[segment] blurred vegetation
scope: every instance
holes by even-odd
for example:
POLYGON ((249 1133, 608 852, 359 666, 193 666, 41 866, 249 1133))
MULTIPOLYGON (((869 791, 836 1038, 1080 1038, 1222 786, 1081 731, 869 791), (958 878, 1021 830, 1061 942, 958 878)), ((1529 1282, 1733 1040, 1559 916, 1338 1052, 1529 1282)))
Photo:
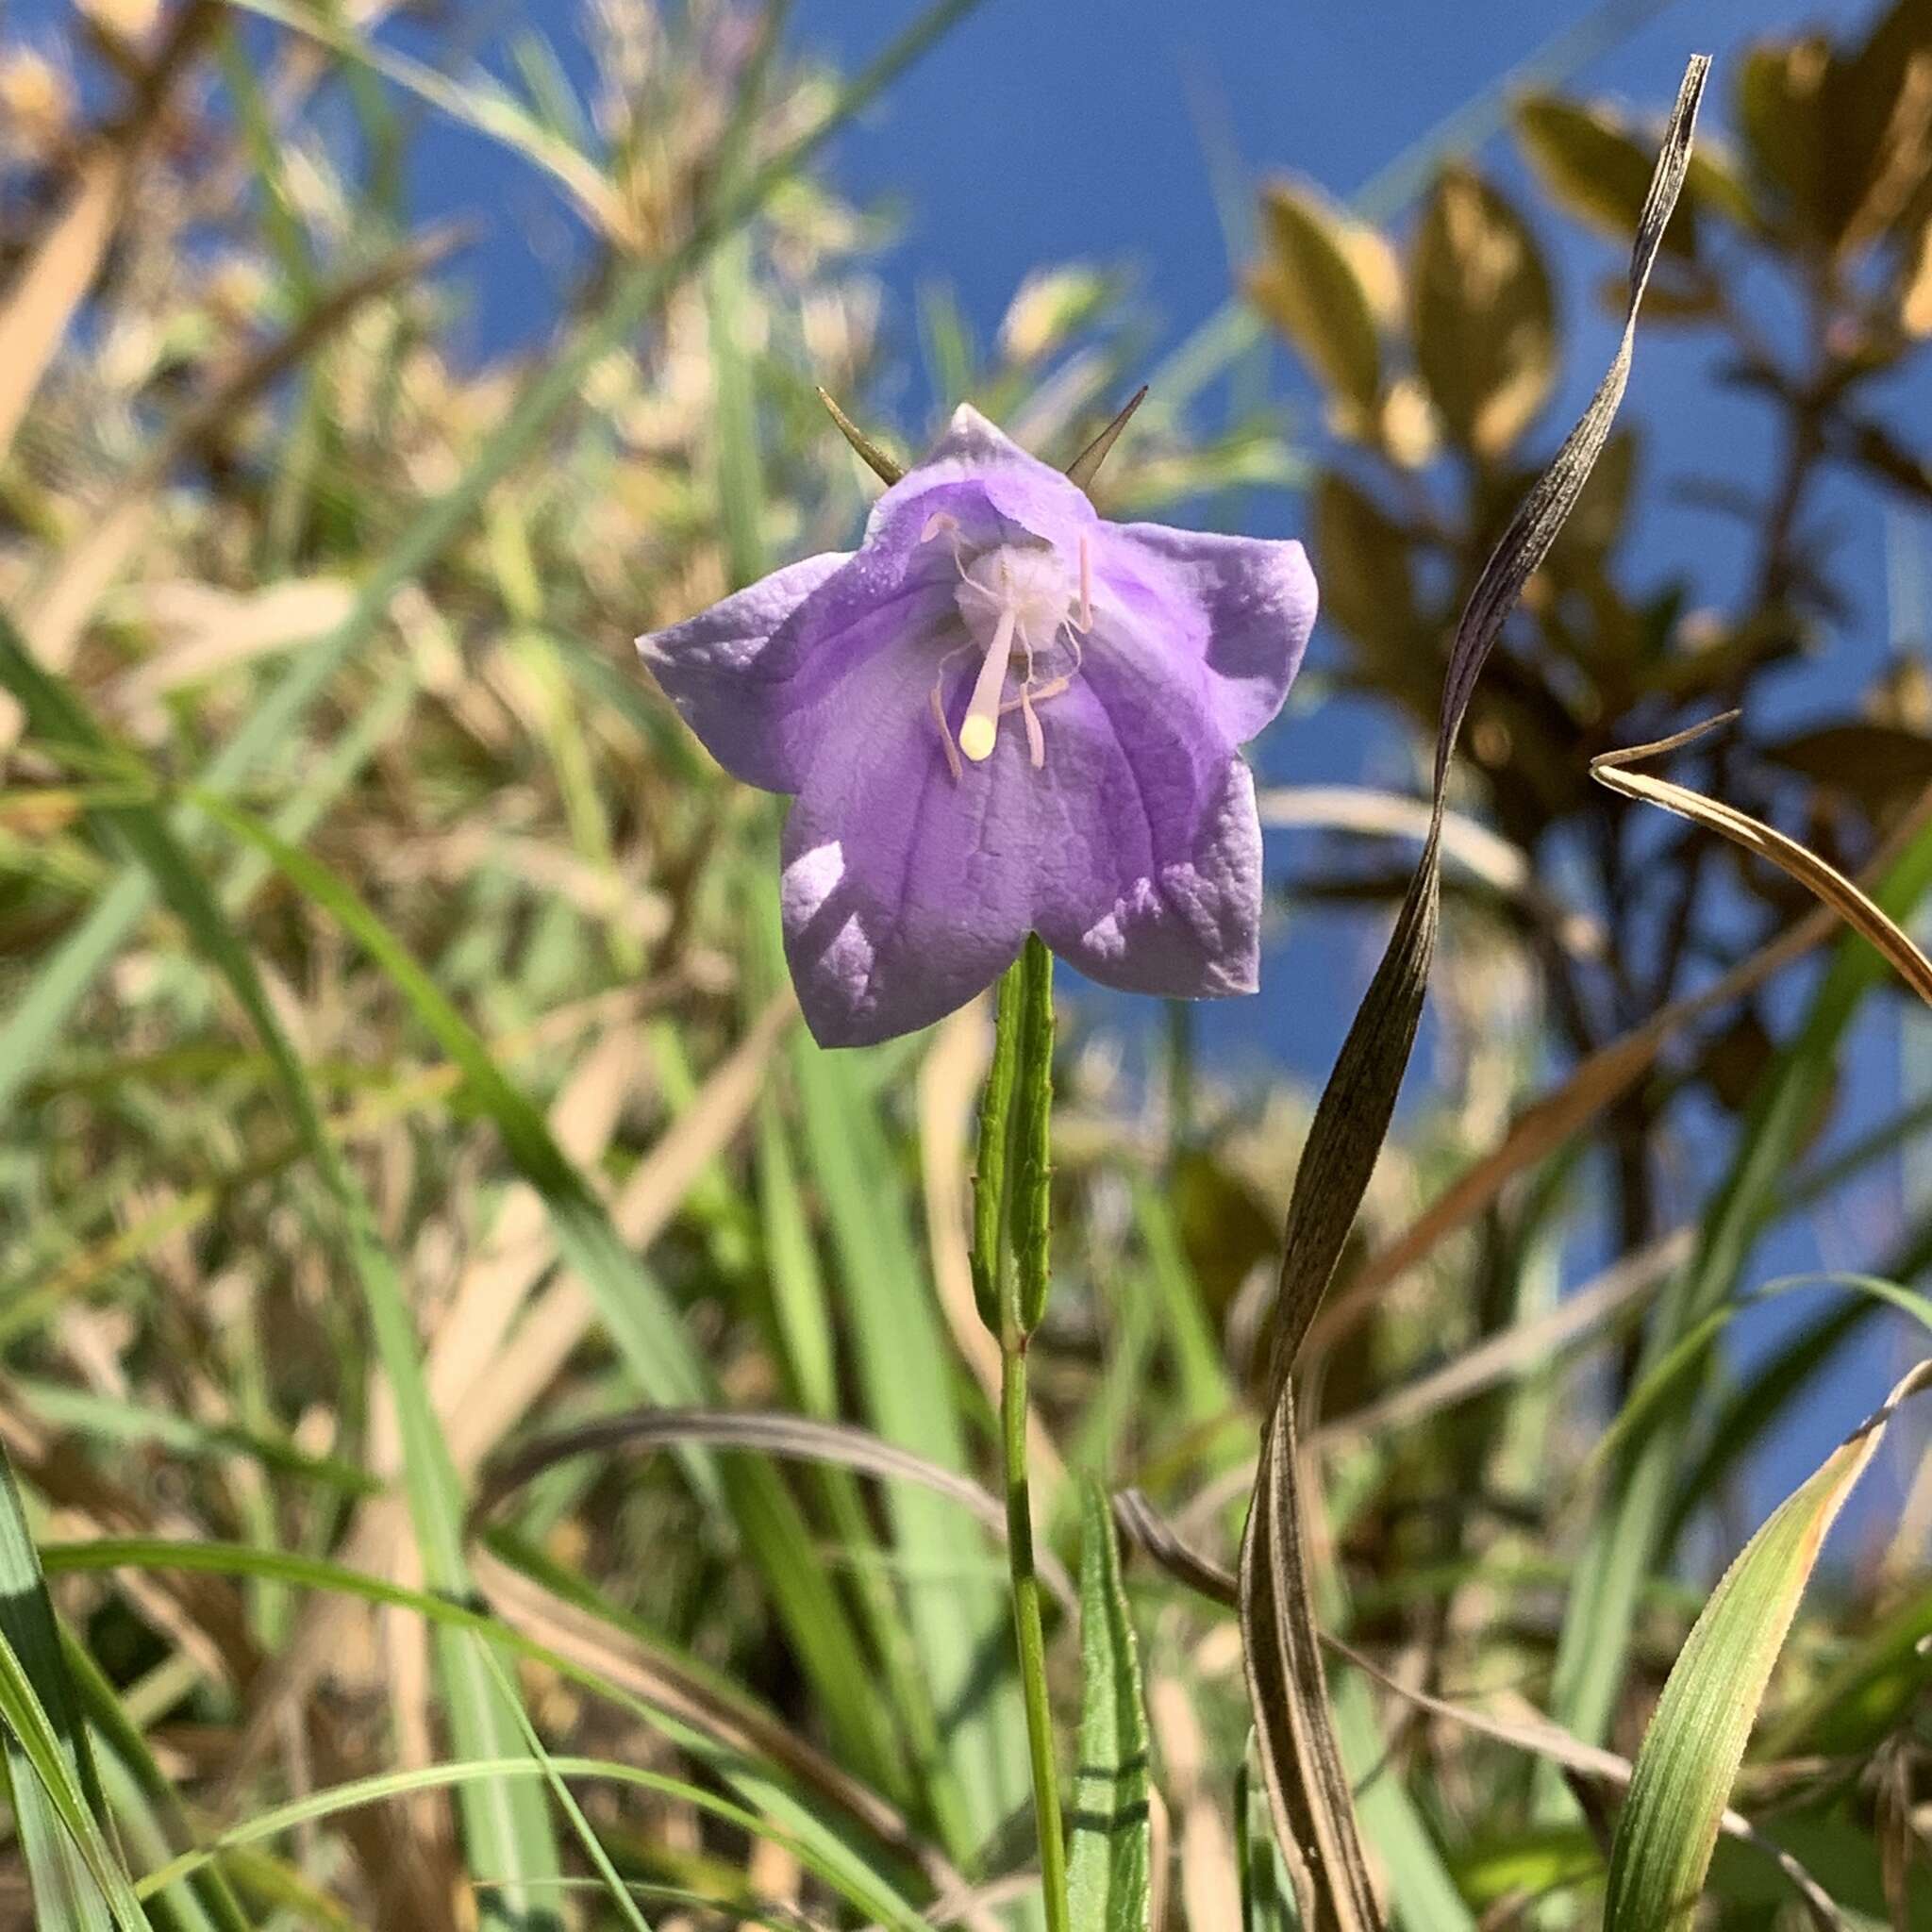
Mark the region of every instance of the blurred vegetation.
MULTIPOLYGON (((633 664, 628 640, 855 528, 873 485, 824 419, 818 385, 901 454, 929 428, 867 408, 907 389, 885 350, 884 224, 842 200, 815 146, 971 2, 937 6, 861 84, 794 60, 780 8, 601 0, 580 23, 595 78, 581 88, 529 13, 499 38, 506 80, 399 54, 379 1, 85 0, 52 35, 0 56, 0 1438, 20 1490, 0 1502, 0 1707, 15 1808, 0 1868, 0 1924, 207 1928, 1031 1924, 1032 1822, 993 1501, 998 1362, 975 1318, 964 1229, 986 1011, 866 1054, 821 1054, 797 1027, 774 940, 774 809, 715 771, 633 664), (407 183, 425 115, 511 150, 560 209, 557 309, 542 341, 475 358, 491 276, 461 229, 411 229, 407 183), (642 1406, 678 1418, 526 1458, 531 1441, 642 1406)), ((1705 1702, 1760 1719, 1733 1798, 1762 1841, 1722 1840, 1698 1924, 1925 1924, 1932 1480, 1797 1603, 1859 1457, 1829 1464, 1687 1650, 1715 1570, 1745 1542, 1757 1453, 1870 1339, 1931 1318, 1932 1201, 1857 1239, 1778 1349, 1741 1374, 1723 1347, 1730 1319, 1767 1294, 1757 1241, 1896 1172, 1932 1111, 1908 1064, 1899 1110, 1854 1141, 1836 1130, 1851 1034, 1905 1009, 1901 984, 1782 874, 1591 783, 1591 758, 1736 708, 1699 788, 1800 838, 1910 923, 1932 869, 1932 691, 1920 637, 1800 729, 1771 722, 1764 689, 1798 660, 1848 661, 1873 587, 1846 582, 1825 490, 1924 510, 1932 461, 1896 405, 1932 338, 1932 18, 1902 0, 1848 40, 1783 33, 1723 70, 1642 327, 1692 335, 1774 430, 1771 470, 1660 475, 1627 418, 1478 688, 1457 787, 1430 1083, 1390 1150, 1303 1368, 1325 1575, 1336 1716, 1377 1883, 1406 1927, 1644 1924, 1607 1870, 1627 1761, 1680 1648, 1705 1702), (1733 599, 1655 568, 1643 534, 1692 508, 1742 529, 1752 560, 1733 599), (1605 1273, 1577 1287, 1566 1263, 1608 1232, 1605 1273), (1805 1897, 1765 1845, 1797 1858, 1839 1916, 1805 1897)), ((1032 1353, 1034 1475, 1055 1675, 1088 1803, 1137 1807, 1151 1740, 1151 1926, 1289 1924, 1248 1748, 1239 1632, 1227 1608, 1127 1543, 1124 1579, 1076 1474, 1132 1490, 1216 1563, 1239 1536, 1281 1224, 1309 1097, 1261 1059, 1196 1065, 1181 1023, 1155 1064, 1076 997, 1057 1073, 1054 1301, 1032 1353), (1141 1676, 1147 1731, 1095 1692, 1141 1676)), ((1562 426, 1553 399, 1597 373, 1563 336, 1551 238, 1591 230, 1616 311, 1656 129, 1608 105, 1538 92, 1509 105, 1533 205, 1456 153, 1385 230, 1298 181, 1271 182, 1236 309, 1169 360, 1095 487, 1105 513, 1174 517, 1295 489, 1324 597, 1331 677, 1431 735, 1456 613, 1562 426), (1320 391, 1318 422, 1225 375, 1258 314, 1320 391)), ((1065 461, 1144 375, 1150 331, 1123 277, 1074 262, 1041 266, 983 349, 942 291, 915 318, 927 387, 1065 461)), ((1398 897, 1419 830, 1412 798, 1365 785, 1269 791, 1268 822, 1303 828, 1287 911, 1398 897)), ((1693 1737, 1663 1808, 1724 1800, 1730 1769, 1693 1737)))

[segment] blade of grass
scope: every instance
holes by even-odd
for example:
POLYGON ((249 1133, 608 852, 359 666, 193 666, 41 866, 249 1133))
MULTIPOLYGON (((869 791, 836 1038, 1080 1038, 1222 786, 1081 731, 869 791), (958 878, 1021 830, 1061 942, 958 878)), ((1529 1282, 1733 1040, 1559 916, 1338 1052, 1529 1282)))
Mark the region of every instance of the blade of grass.
POLYGON ((1082 1485, 1083 1515, 1080 1608, 1083 1690, 1076 1769, 1068 1818, 1068 1893, 1073 1932, 1148 1932, 1150 1838, 1149 1736, 1136 1641, 1121 1575, 1114 1527, 1104 1493, 1090 1480, 1082 1485))
MULTIPOLYGON (((336 1235, 360 1286, 379 1361, 395 1403, 409 1509, 425 1572, 435 1588, 459 1592, 469 1587, 462 1549, 460 1490, 427 1390, 405 1288, 375 1229, 370 1206, 325 1126, 310 1082, 263 989, 254 961, 158 810, 145 807, 114 807, 93 812, 104 837, 133 854, 189 932, 194 945, 232 992, 274 1064, 303 1144, 336 1209, 336 1235)), ((540 1795, 522 1788, 479 1788, 463 1792, 466 1835, 477 1864, 511 1881, 491 1906, 511 1914, 539 1911, 518 1881, 554 1876, 560 1870, 540 1795)), ((0 679, 23 704, 38 736, 100 756, 110 746, 65 686, 33 661, 9 624, 0 619, 0 679)), ((501 1755, 517 1738, 476 1654, 466 1641, 449 1637, 440 1647, 451 1731, 465 1755, 501 1755)))
POLYGON ((1694 1914, 1730 1791, 1774 1666, 1832 1523, 1876 1452, 1890 1417, 1905 1400, 1932 1382, 1932 1361, 1921 1362, 1897 1383, 1885 1402, 1759 1529, 1716 1588, 1672 1670, 1637 1757, 1628 1797, 1612 1843, 1605 1914, 1606 1932, 1658 1932, 1688 1924, 1694 1914))
POLYGON ((1654 758, 1689 744, 1730 720, 1720 717, 1656 742, 1602 755, 1591 760, 1591 773, 1597 781, 1625 796, 1657 806, 1723 837, 1783 871, 1868 941, 1928 1005, 1932 1005, 1932 964, 1901 925, 1843 874, 1803 844, 1723 801, 1680 785, 1628 769, 1634 763, 1654 758))
POLYGON ((1349 1932, 1384 1924, 1368 1876, 1323 1672, 1298 1481, 1293 1381, 1296 1359, 1341 1255, 1385 1140, 1419 1025, 1440 916, 1441 825, 1451 764, 1467 708, 1491 649, 1529 578, 1548 556, 1604 447, 1629 378, 1639 310, 1663 232, 1688 169, 1695 119, 1709 63, 1699 56, 1688 65, 1650 185, 1632 249, 1623 331, 1609 371, 1550 465, 1530 489, 1468 597, 1450 653, 1436 745, 1430 830, 1385 955, 1356 1016, 1319 1104, 1298 1164, 1284 1241, 1259 1469, 1241 1554, 1241 1621, 1250 1697, 1277 1832, 1304 1920, 1349 1932))
POLYGON ((10 1465, 0 1452, 0 1703, 16 1830, 35 1905, 35 1924, 46 1932, 129 1932, 147 1924, 101 1824, 108 1809, 62 1650, 58 1630, 10 1465))
MULTIPOLYGON (((1696 1256, 1659 1298, 1639 1372, 1647 1374, 1701 1322, 1733 1296, 1757 1237, 1774 1214, 1809 1124, 1835 1072, 1840 1041, 1868 995, 1884 980, 1886 963, 1858 937, 1841 939, 1797 1032, 1776 1057, 1758 1087, 1728 1174, 1703 1221, 1696 1256)), ((1671 1405, 1628 1438, 1612 1472, 1609 1492, 1592 1523, 1566 1612, 1553 1676, 1552 1713, 1565 1728, 1592 1743, 1602 1740, 1624 1675, 1638 1589, 1657 1560, 1696 1407, 1689 1400, 1671 1405)), ((1932 824, 1922 829, 1874 896, 1894 920, 1907 916, 1932 884, 1932 824)))
MULTIPOLYGON (((84 1542, 49 1544, 42 1549, 42 1565, 50 1574, 107 1572, 128 1568, 252 1577, 410 1611, 439 1628, 480 1639, 579 1685, 650 1724, 729 1781, 785 1795, 773 1765, 758 1763, 742 1736, 709 1738, 697 1728, 692 1707, 656 1704, 565 1652, 527 1638, 500 1618, 445 1596, 434 1595, 299 1553, 219 1542, 99 1537, 84 1542)), ((815 1809, 793 1802, 786 1831, 805 1847, 804 1861, 860 1911, 900 1925, 917 1919, 869 1867, 858 1863, 842 1835, 819 1823, 815 1809), (870 1886, 854 1885, 855 1873, 866 1873, 870 1886)), ((854 1822, 873 1831, 875 1822, 853 1812, 854 1822)))
MULTIPOLYGON (((860 1089, 853 1058, 826 1052, 800 1034, 792 1041, 794 1076, 802 1103, 810 1161, 826 1213, 856 1346, 859 1382, 872 1424, 881 1437, 944 1468, 964 1468, 966 1445, 952 1356, 906 1216, 905 1202, 874 1104, 860 1089)), ((896 1554, 908 1572, 908 1611, 946 1751, 940 1762, 925 1767, 946 1841, 958 1856, 970 1855, 1028 1793, 1024 1734, 1017 1692, 1008 1673, 989 1674, 988 1657, 1004 1657, 1008 1620, 1001 1595, 986 1584, 958 1578, 959 1541, 941 1501, 924 1493, 901 1491, 888 1501, 896 1554)))
MULTIPOLYGON (((616 1227, 608 1209, 558 1144, 541 1111, 505 1076, 480 1038, 395 937, 340 876, 223 799, 199 793, 203 810, 264 854, 309 900, 328 912, 389 976, 464 1078, 471 1098, 496 1124, 510 1160, 541 1199, 561 1254, 586 1287, 638 1385, 655 1403, 671 1407, 703 1407, 712 1392, 711 1378, 676 1309, 616 1227)), ((685 1451, 686 1468, 700 1495, 736 1519, 758 1557, 792 1637, 852 1750, 867 1772, 890 1780, 893 1754, 879 1731, 871 1674, 829 1578, 812 1557, 808 1529, 772 1471, 755 1462, 736 1463, 722 1475, 702 1454, 685 1451)))

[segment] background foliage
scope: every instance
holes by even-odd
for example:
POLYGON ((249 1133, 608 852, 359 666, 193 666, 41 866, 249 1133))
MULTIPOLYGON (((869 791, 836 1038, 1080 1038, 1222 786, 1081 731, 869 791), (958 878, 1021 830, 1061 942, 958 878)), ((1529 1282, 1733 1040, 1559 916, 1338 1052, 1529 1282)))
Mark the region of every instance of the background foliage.
MULTIPOLYGON (((384 8, 97 0, 0 52, 0 1707, 14 1803, 0 1915, 91 1927, 1031 1924, 1028 1783, 999 1550, 995 1354, 974 1311, 966 1216, 987 1013, 864 1054, 824 1054, 797 1026, 774 941, 772 804, 724 780, 633 666, 627 641, 808 550, 841 543, 872 488, 821 411, 823 384, 890 449, 916 451, 929 425, 865 407, 900 392, 881 298, 883 223, 843 201, 816 147, 897 66, 852 83, 800 62, 778 10, 608 0, 585 16, 596 82, 575 86, 531 14, 507 33, 512 84, 402 42, 384 8), (425 117, 452 117, 516 155, 593 240, 541 347, 478 360, 465 312, 491 299, 461 235, 408 223, 409 158, 425 117), (523 1459, 528 1442, 643 1404, 679 1418, 523 1459)), ((1700 1924, 1932 1924, 1922 1857, 1932 1480, 1868 1515, 1804 1595, 1824 1530, 1876 1439, 1821 1469, 1685 1643, 1716 1575, 1757 1528, 1748 1480, 1762 1446, 1931 1316, 1932 1209, 1832 1218, 1918 1161, 1932 1107, 1911 1061, 1868 1132, 1870 1059, 1849 1051, 1907 996, 1864 943, 1708 830, 1643 811, 1590 778, 1591 760, 1739 708, 1699 788, 1799 836, 1909 922, 1932 874, 1932 702, 1922 649, 1794 726, 1775 702, 1798 661, 1840 662, 1872 588, 1847 582, 1824 493, 1856 478, 1863 515, 1932 500, 1907 389, 1932 336, 1932 26, 1904 0, 1832 41, 1793 26, 1723 71, 1650 293, 1642 355, 1664 330, 1717 344, 1777 435, 1770 473, 1659 474, 1623 427, 1505 635, 1471 710, 1447 838, 1445 924, 1425 1083, 1417 1083, 1302 1365, 1331 1691, 1377 1891, 1407 1927, 1657 1924, 1689 1900, 1631 1873, 1683 1872, 1727 1795, 1758 1841, 1719 1840, 1700 1924), (1749 533, 1738 594, 1660 576, 1643 518, 1692 502, 1749 533), (1832 1259, 1866 1273, 1767 1279, 1761 1237, 1792 1223, 1833 1230, 1832 1259), (1803 1318, 1740 1372, 1730 1324, 1789 1293, 1803 1318), (1633 1755, 1674 1661, 1685 1658, 1627 1811, 1633 1755)), ((1081 1926, 1289 1924, 1257 1781, 1239 1644, 1214 1566, 1232 1560, 1254 1459, 1276 1250, 1310 1098, 1255 1058, 1203 1058, 1188 1022, 1074 994, 1062 1026, 1053 1180, 1055 1290, 1033 1351, 1029 1421, 1081 1926), (1159 1513, 1119 1553, 1081 1476, 1159 1513), (1135 1547, 1164 1523, 1208 1560, 1208 1590, 1135 1547)), ((1644 116, 1549 90, 1511 94, 1508 162, 1446 149, 1412 207, 1375 225, 1298 179, 1270 181, 1233 303, 1108 457, 1105 512, 1224 522, 1295 492, 1324 591, 1328 641, 1309 715, 1349 693, 1432 734, 1448 642, 1470 586, 1567 419, 1557 400, 1595 379, 1564 336, 1552 234, 1600 236, 1618 312, 1657 127, 1644 116), (1257 386, 1252 344, 1277 335, 1320 396, 1313 415, 1257 386)), ((1046 263, 982 354, 941 296, 922 316, 928 378, 1065 460, 1140 380, 1142 347, 1121 280, 1046 263)), ((1270 822, 1301 830, 1280 916, 1400 896, 1420 830, 1420 758, 1403 785, 1275 786, 1270 822)))

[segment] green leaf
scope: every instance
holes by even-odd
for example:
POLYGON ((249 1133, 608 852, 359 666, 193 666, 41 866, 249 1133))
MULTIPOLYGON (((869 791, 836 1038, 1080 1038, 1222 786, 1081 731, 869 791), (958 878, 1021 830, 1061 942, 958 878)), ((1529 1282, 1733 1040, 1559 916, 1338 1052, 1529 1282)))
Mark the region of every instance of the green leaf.
POLYGON ((1114 1527, 1105 1492, 1091 1479, 1082 1484, 1083 1534, 1080 1582, 1082 1672, 1082 1710, 1069 1826, 1069 1902, 1073 1932, 1148 1932, 1150 1822, 1149 1740, 1137 1646, 1122 1579, 1114 1527))
POLYGON ((1520 438, 1547 398, 1556 375, 1557 342, 1553 292, 1541 252, 1525 223, 1501 195, 1467 168, 1453 165, 1440 175, 1418 228, 1411 262, 1411 323, 1417 364, 1450 434, 1465 447, 1485 458, 1499 457, 1520 438))
POLYGON ((1409 540, 1378 503, 1341 472, 1327 470, 1319 478, 1313 500, 1313 542, 1325 614, 1358 646, 1369 674, 1380 684, 1395 679, 1397 689, 1433 706, 1438 691, 1441 658, 1428 647, 1416 597, 1409 540))
POLYGON ((1779 1651, 1833 1521, 1879 1446, 1887 1423, 1902 1402, 1932 1381, 1932 1361, 1923 1362, 1899 1382, 1881 1409, 1832 1455, 1757 1532, 1720 1582, 1674 1666, 1644 1739, 1610 1851, 1605 1932, 1660 1932, 1690 1923, 1716 1842, 1720 1821, 1779 1651))
POLYGON ((1291 341, 1324 386, 1363 425, 1374 421, 1383 381, 1375 293, 1361 271, 1365 248, 1381 248, 1378 236, 1363 242, 1364 231, 1335 208, 1311 183, 1283 180, 1269 183, 1262 198, 1266 254, 1246 278, 1249 297, 1291 341))
POLYGON ((44 1932, 128 1932, 148 1925, 117 1855, 101 1827, 107 1811, 76 1697, 66 1668, 56 1619, 10 1466, 0 1452, 0 1718, 21 1851, 34 1897, 35 1924, 44 1932))

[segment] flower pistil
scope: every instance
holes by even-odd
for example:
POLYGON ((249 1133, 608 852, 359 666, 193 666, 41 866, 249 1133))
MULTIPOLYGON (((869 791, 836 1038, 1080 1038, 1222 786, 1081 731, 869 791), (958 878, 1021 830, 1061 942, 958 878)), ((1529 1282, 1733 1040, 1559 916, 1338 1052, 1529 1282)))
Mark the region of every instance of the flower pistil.
POLYGON ((1066 691, 1082 666, 1081 638, 1093 627, 1091 541, 1084 532, 1077 540, 1077 576, 1069 572, 1055 547, 999 544, 969 559, 961 548, 958 519, 943 511, 929 519, 921 540, 950 536, 960 582, 954 600, 972 641, 944 655, 929 699, 954 780, 964 777, 960 758, 983 764, 995 750, 999 719, 1017 709, 1023 717, 1032 768, 1044 767, 1044 735, 1035 708, 1066 691), (946 721, 942 691, 945 665, 970 650, 979 655, 979 665, 957 741, 946 721), (1063 641, 1071 658, 1065 669, 1047 678, 1038 675, 1038 658, 1063 641), (1016 696, 1005 696, 1008 674, 1016 658, 1024 667, 1016 696))

